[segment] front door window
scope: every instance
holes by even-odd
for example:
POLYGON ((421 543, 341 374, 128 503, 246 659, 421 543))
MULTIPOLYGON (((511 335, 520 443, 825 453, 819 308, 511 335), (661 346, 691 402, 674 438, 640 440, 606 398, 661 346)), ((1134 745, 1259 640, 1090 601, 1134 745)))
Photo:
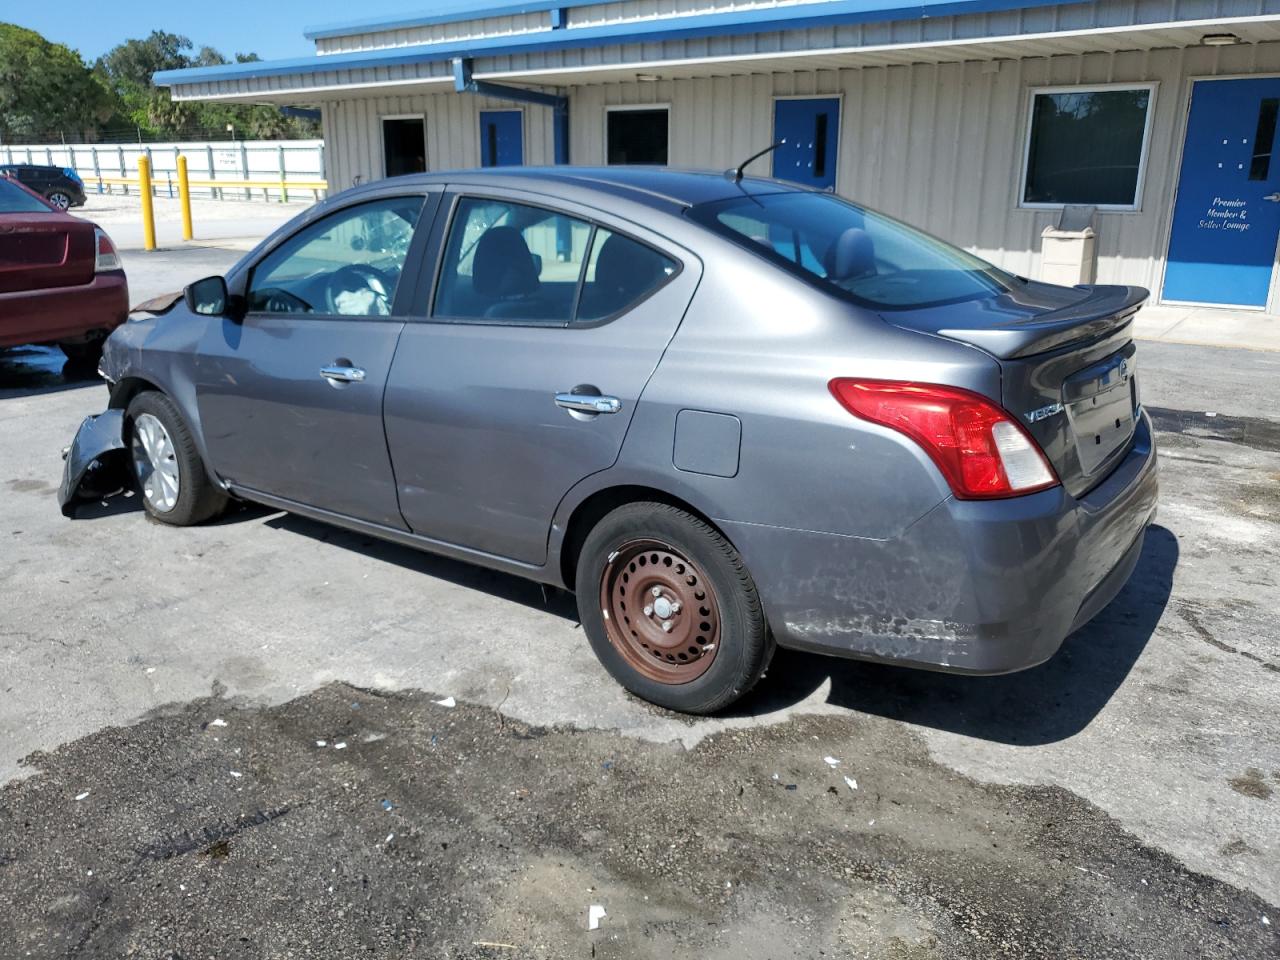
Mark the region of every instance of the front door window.
POLYGON ((398 284, 424 200, 420 195, 379 200, 340 210, 306 227, 268 254, 253 270, 246 295, 250 312, 287 313, 310 313, 347 316, 390 316, 398 284))

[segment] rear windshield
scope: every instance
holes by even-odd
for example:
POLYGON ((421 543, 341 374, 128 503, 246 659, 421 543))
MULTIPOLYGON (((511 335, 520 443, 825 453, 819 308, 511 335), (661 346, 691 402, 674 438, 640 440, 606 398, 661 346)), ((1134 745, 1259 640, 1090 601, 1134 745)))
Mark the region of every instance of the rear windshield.
POLYGON ((981 259, 886 216, 855 205, 827 193, 787 192, 734 198, 694 207, 687 212, 693 219, 800 276, 861 305, 877 309, 910 309, 991 297, 1008 290, 1020 281, 981 259))
POLYGON ((5 176, 0 175, 0 213, 53 213, 52 209, 38 198, 16 185, 5 176))

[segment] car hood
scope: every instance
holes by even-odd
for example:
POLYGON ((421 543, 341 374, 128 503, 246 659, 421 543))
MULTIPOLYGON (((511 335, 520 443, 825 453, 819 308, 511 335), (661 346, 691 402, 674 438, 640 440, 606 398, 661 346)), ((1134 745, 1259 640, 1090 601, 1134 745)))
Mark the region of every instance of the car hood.
POLYGON ((183 298, 183 291, 179 290, 159 295, 139 303, 131 308, 131 313, 144 313, 158 315, 168 312, 183 298))

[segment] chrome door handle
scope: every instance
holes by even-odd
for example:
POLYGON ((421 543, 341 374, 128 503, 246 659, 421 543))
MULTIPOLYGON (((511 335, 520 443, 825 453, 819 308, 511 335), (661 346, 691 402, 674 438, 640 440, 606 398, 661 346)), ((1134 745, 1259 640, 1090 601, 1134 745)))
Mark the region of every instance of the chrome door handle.
POLYGON ((1269 201, 1275 203, 1280 203, 1280 191, 1263 197, 1264 200, 1269 201))
POLYGON ((320 375, 331 382, 354 383, 364 382, 367 372, 361 368, 350 366, 331 365, 320 368, 320 375))
POLYGON ((584 394, 558 393, 555 397, 556 405, 566 410, 594 414, 615 414, 621 410, 621 401, 616 397, 584 394))

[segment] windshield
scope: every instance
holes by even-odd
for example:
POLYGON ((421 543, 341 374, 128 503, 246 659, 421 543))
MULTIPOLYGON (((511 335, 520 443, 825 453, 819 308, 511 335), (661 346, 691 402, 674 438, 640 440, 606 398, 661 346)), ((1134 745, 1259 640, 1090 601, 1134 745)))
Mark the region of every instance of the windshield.
POLYGON ((878 309, 909 309, 990 297, 1011 289, 1017 279, 979 258, 888 217, 825 193, 792 192, 741 197, 697 206, 687 211, 693 219, 785 268, 862 305, 878 309))
POLYGON ((0 175, 0 213, 53 213, 52 209, 38 198, 15 184, 5 176, 0 175))

